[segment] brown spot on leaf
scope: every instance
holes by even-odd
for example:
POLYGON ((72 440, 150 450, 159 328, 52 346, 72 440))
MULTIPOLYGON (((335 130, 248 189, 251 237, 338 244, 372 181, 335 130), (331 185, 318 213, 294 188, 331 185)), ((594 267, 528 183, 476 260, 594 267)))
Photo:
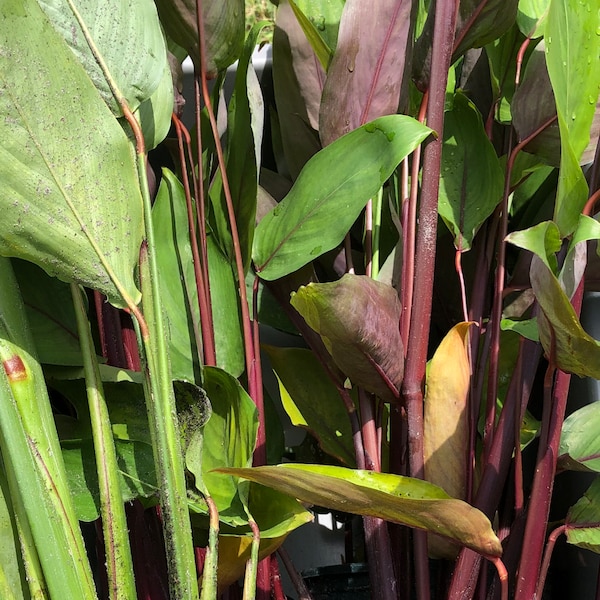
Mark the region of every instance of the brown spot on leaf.
POLYGON ((27 377, 27 371, 25 366, 20 356, 14 354, 13 356, 3 361, 3 366, 10 382, 15 382, 25 380, 27 377))

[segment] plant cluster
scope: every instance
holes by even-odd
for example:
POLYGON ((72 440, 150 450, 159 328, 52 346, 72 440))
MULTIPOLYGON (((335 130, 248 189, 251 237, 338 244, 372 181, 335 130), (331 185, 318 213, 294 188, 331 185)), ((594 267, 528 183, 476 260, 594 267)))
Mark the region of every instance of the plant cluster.
MULTIPOLYGON (((600 551, 600 404, 569 400, 572 375, 600 379, 600 344, 580 324, 584 293, 596 289, 600 157, 598 150, 600 11, 590 0, 378 0, 279 0, 273 37, 273 95, 264 97, 251 57, 268 22, 258 21, 246 30, 243 0, 3 0, 0 10, 0 285, 0 596, 4 598, 151 599, 284 598, 275 553, 290 532, 313 519, 308 505, 361 516, 373 598, 541 599, 557 537, 590 551, 600 551), (301 461, 307 448, 286 448, 274 404, 279 402, 294 424, 307 430, 321 460, 301 461), (589 486, 559 509, 553 502, 565 472, 587 471, 589 486), (290 333, 294 347, 260 344, 265 327, 290 333), (182 98, 182 61, 189 55, 194 65, 194 95, 182 98), (280 398, 270 398, 262 381, 267 367, 276 374, 280 398), (232 96, 223 93, 227 68, 238 61, 232 96), (195 106, 195 124, 181 122, 184 102, 195 106)), ((289 566, 301 597, 310 598, 299 575, 289 566)))

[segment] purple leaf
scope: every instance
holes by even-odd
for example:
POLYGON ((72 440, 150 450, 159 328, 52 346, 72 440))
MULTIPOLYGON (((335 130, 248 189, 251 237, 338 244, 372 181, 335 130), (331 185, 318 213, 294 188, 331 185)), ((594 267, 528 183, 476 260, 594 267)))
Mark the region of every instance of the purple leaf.
POLYGON ((399 323, 401 308, 397 293, 391 286, 373 280, 368 277, 346 274, 338 282, 304 285, 292 296, 291 303, 304 318, 309 326, 319 333, 338 368, 355 384, 389 402, 398 402, 398 391, 402 382, 404 367, 404 353, 399 331, 399 323))
POLYGON ((411 2, 404 0, 381 0, 375 3, 365 2, 361 0, 347 0, 340 24, 337 47, 329 68, 322 97, 320 119, 320 134, 323 145, 327 145, 342 135, 375 118, 397 112, 406 60, 410 43, 411 21, 411 2))

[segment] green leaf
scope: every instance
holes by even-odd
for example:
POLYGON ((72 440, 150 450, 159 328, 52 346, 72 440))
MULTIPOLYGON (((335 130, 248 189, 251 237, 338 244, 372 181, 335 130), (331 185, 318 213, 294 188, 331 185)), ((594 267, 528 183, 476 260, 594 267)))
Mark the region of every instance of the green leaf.
POLYGON ((307 163, 290 191, 283 201, 263 218, 256 230, 253 251, 253 258, 257 271, 263 279, 272 280, 290 273, 339 244, 368 201, 386 181, 403 158, 430 134, 431 130, 409 117, 400 114, 380 118, 359 128, 340 138, 319 152, 307 163))
MULTIPOLYGON (((326 30, 326 19, 325 15, 319 15, 316 20, 315 17, 309 18, 300 7, 298 3, 293 0, 287 0, 310 44, 323 68, 327 71, 336 45, 331 46, 325 40, 321 32, 326 30)), ((337 39, 337 26, 335 31, 337 39)), ((333 25, 338 25, 339 22, 333 25)))
POLYGON ((168 67, 165 44, 155 5, 151 0, 78 0, 39 0, 40 5, 57 31, 63 38, 86 71, 107 104, 115 115, 119 116, 123 114, 121 106, 117 102, 86 38, 86 33, 92 39, 96 51, 102 58, 115 83, 133 111, 153 94, 163 77, 164 69, 168 67))
POLYGON ((30 262, 14 259, 12 263, 24 303, 33 336, 38 357, 41 363, 59 365, 83 365, 79 342, 79 338, 75 324, 75 317, 69 284, 49 276, 40 268, 30 262))
POLYGON ((539 338, 538 327, 536 318, 519 321, 508 319, 501 319, 501 329, 504 331, 513 331, 527 339, 538 342, 539 338))
MULTIPOLYGON (((161 226, 156 227, 155 240, 163 305, 169 322, 169 348, 172 371, 174 379, 200 380, 200 365, 195 332, 201 327, 197 291, 193 266, 188 221, 183 186, 171 171, 163 168, 163 176, 153 209, 153 221, 161 226)), ((239 322, 231 318, 239 312, 237 288, 230 263, 214 242, 214 237, 210 234, 207 241, 209 256, 209 270, 217 360, 218 365, 237 377, 244 369, 243 349, 239 322)))
POLYGON ((519 0, 517 16, 517 23, 521 32, 526 36, 534 39, 544 35, 546 22, 551 0, 519 0))
POLYGON ((34 0, 9 0, 3 3, 4 20, 0 33, 0 132, 0 211, 11 214, 11 218, 0 220, 0 254, 23 258, 39 265, 47 272, 66 281, 74 281, 103 292, 115 306, 124 307, 123 292, 135 303, 141 297, 132 280, 142 238, 142 205, 133 153, 127 137, 64 42, 52 28, 34 0))
POLYGON ((474 104, 462 93, 456 93, 452 110, 445 113, 445 118, 439 205, 438 209, 440 215, 454 236, 454 243, 457 248, 463 251, 469 250, 476 232, 493 211, 502 198, 504 178, 496 153, 485 132, 481 116, 474 104))
POLYGON ((561 463, 565 462, 566 457, 580 464, 585 469, 600 472, 600 440, 597 433, 600 426, 600 403, 593 402, 570 414, 565 420, 562 428, 559 449, 559 455, 561 463))
MULTIPOLYGON (((137 111, 138 118, 141 126, 147 151, 154 149, 157 145, 165 139, 169 131, 171 124, 171 119, 174 108, 174 85, 169 64, 166 60, 163 69, 163 75, 157 88, 149 98, 142 102, 137 111)), ((129 125, 124 125, 126 131, 129 130, 129 125)))
POLYGON ((566 520, 566 528, 565 532, 568 542, 600 554, 600 478, 596 478, 580 500, 569 509, 566 520))
POLYGON ((531 264, 530 278, 533 290, 543 312, 538 319, 541 343, 547 355, 555 358, 557 367, 564 371, 596 379, 600 379, 600 344, 585 332, 567 296, 563 290, 557 278, 543 262, 540 258, 534 256, 531 264))
POLYGON ((465 502, 451 498, 440 488, 425 481, 394 475, 327 466, 291 464, 245 469, 220 469, 220 471, 248 479, 275 488, 303 501, 337 510, 381 518, 388 521, 426 530, 452 539, 476 551, 486 555, 499 556, 503 550, 485 515, 465 502))
POLYGON ((294 348, 278 348, 271 346, 263 346, 278 379, 282 403, 293 425, 307 429, 314 435, 323 451, 337 458, 349 466, 353 466, 355 462, 351 428, 348 414, 334 385, 312 352, 306 349, 294 348))
POLYGON ((396 289, 365 276, 346 274, 337 282, 318 284, 312 283, 301 287, 291 298, 290 303, 302 316, 308 325, 319 334, 337 366, 355 385, 360 386, 387 402, 397 402, 402 381, 404 372, 404 352, 398 326, 401 308, 396 289))
POLYGON ((561 249, 561 240, 560 233, 556 224, 552 221, 547 221, 538 224, 525 230, 513 232, 506 237, 507 241, 521 248, 528 250, 541 259, 546 266, 551 272, 556 273, 558 268, 557 260, 555 254, 561 249))
POLYGON ((212 415, 202 430, 202 435, 197 437, 195 445, 188 447, 186 454, 186 465, 196 478, 196 486, 201 493, 205 489, 217 505, 220 518, 225 522, 236 525, 243 525, 247 523, 246 511, 248 488, 232 477, 224 477, 212 471, 223 466, 246 467, 251 464, 258 426, 258 419, 255 405, 236 379, 222 370, 214 367, 205 367, 203 387, 212 405, 212 415))
MULTIPOLYGON (((92 439, 88 438, 76 441, 62 441, 62 455, 64 459, 74 504, 78 519, 87 522, 97 519, 100 515, 100 498, 97 471, 92 439)), ((158 491, 154 466, 152 445, 141 442, 126 441, 115 439, 115 447, 119 468, 119 475, 120 487, 123 503, 136 499, 153 497, 158 491)))
POLYGON ((590 129, 600 89, 600 72, 590 66, 597 64, 600 51, 599 19, 598 12, 592 3, 575 0, 552 0, 547 19, 545 37, 547 66, 555 97, 561 141, 561 162, 554 218, 563 236, 570 234, 576 227, 578 217, 588 197, 588 186, 578 162, 589 142, 590 129))

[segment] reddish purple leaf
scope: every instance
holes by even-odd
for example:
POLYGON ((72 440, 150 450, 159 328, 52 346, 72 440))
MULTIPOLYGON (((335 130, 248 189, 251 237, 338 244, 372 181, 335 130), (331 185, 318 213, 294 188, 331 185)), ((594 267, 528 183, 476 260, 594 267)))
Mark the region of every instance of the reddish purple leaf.
POLYGON ((320 134, 323 145, 327 145, 342 135, 378 117, 397 113, 411 29, 411 2, 406 0, 380 0, 374 3, 357 0, 348 0, 343 11, 339 30, 337 47, 328 71, 321 104, 320 121, 320 134))

